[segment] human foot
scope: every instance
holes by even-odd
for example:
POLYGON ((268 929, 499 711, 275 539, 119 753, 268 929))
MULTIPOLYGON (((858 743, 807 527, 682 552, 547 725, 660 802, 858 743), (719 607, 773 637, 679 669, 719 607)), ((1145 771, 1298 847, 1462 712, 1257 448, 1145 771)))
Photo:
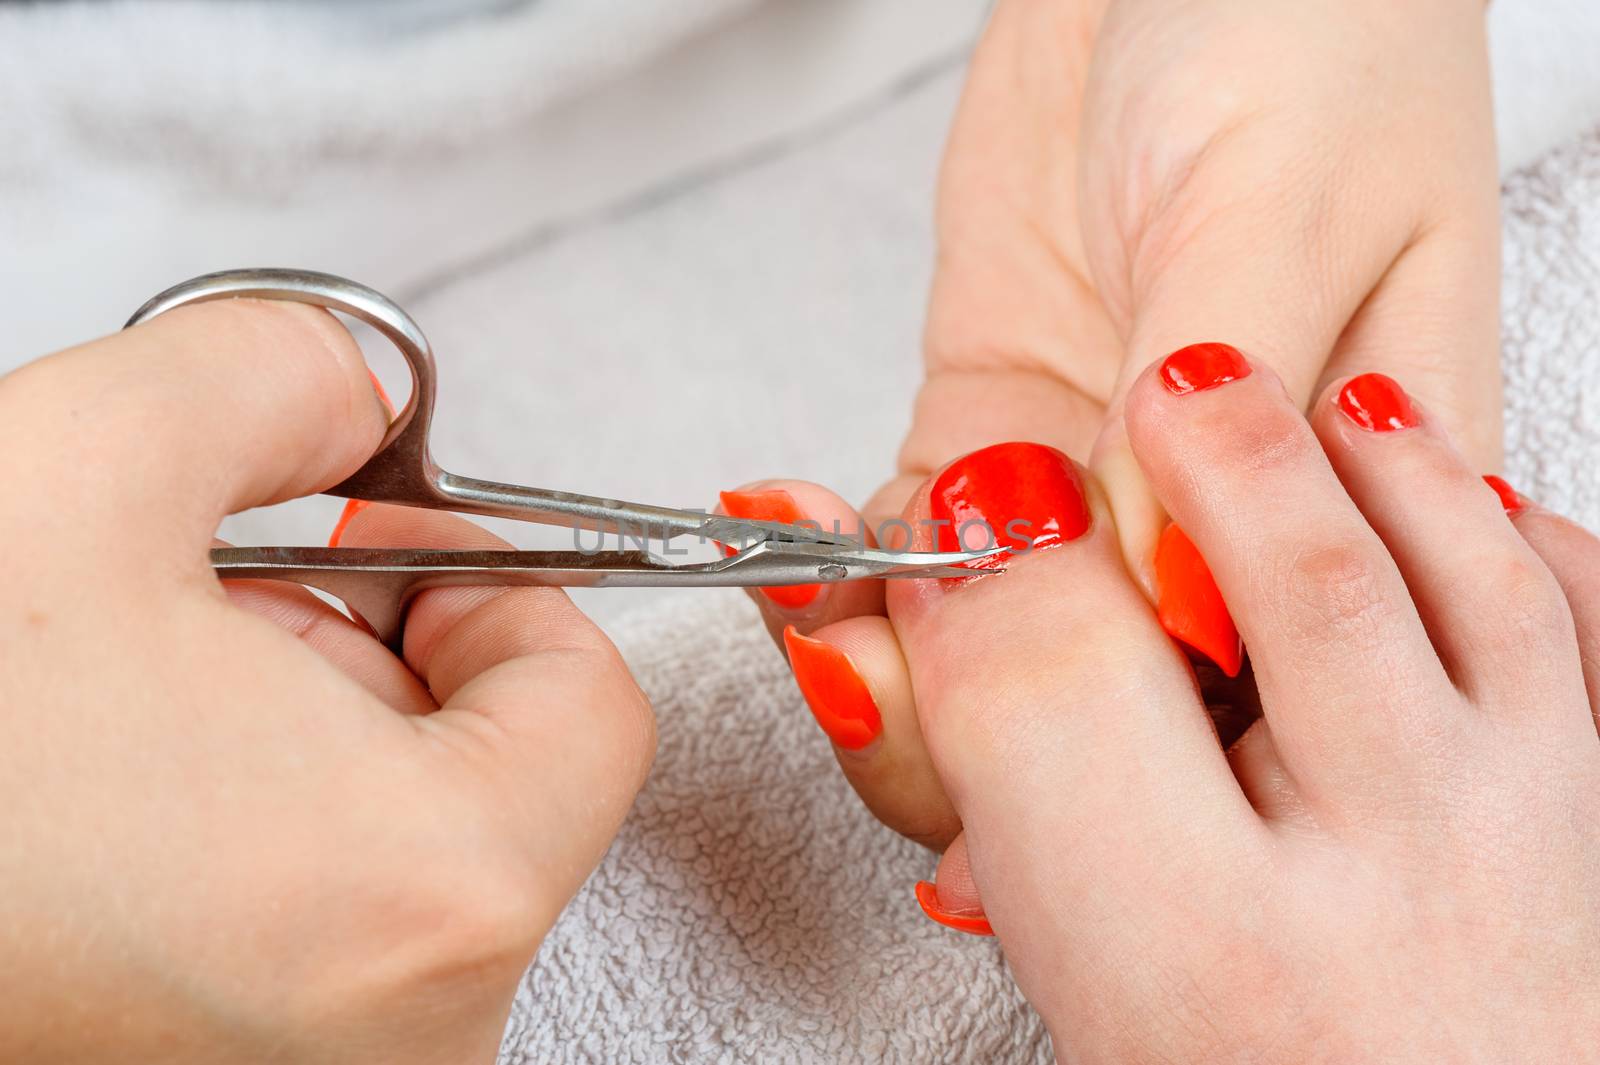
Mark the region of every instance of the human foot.
POLYGON ((1306 421, 1269 369, 1210 390, 1175 395, 1149 373, 1129 393, 1130 439, 1156 493, 1208 557, 1254 658, 1266 717, 1225 755, 1208 728, 1190 674, 1117 564, 1103 504, 1090 489, 1094 523, 1080 538, 1014 561, 1007 573, 954 586, 918 582, 889 588, 887 604, 929 753, 963 824, 971 875, 1020 984, 1050 1025, 1060 1056, 1074 1060, 1464 1060, 1596 1060, 1600 1012, 1600 830, 1600 744, 1593 715, 1600 691, 1600 541, 1520 498, 1488 488, 1422 407, 1385 379, 1364 375, 1334 383, 1306 421))

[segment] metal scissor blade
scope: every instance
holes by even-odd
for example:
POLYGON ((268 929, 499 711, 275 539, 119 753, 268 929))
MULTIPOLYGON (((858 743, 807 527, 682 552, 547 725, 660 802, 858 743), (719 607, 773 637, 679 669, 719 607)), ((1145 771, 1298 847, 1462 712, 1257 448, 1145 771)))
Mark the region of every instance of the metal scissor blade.
POLYGON ((619 535, 626 542, 663 542, 682 536, 698 536, 740 548, 765 540, 796 540, 848 546, 852 542, 844 534, 773 522, 750 520, 457 476, 441 469, 431 456, 429 436, 436 398, 436 372, 432 349, 415 320, 391 299, 365 285, 333 275, 300 269, 252 268, 214 272, 175 285, 145 303, 128 321, 129 328, 179 306, 222 299, 255 298, 293 301, 336 310, 370 325, 395 345, 410 369, 413 391, 405 407, 394 416, 382 442, 365 464, 326 494, 362 500, 491 516, 619 535))
POLYGON ((818 527, 730 517, 699 510, 685 510, 483 480, 438 471, 434 479, 421 484, 405 483, 398 491, 386 492, 384 485, 356 477, 330 490, 330 494, 432 507, 617 535, 625 543, 665 542, 678 537, 692 536, 738 548, 769 540, 800 541, 850 546, 856 543, 840 531, 827 531, 818 527))
POLYGON ((993 555, 995 551, 963 553, 886 552, 862 547, 762 541, 730 557, 709 562, 672 565, 643 552, 503 551, 488 550, 466 551, 392 548, 245 547, 213 549, 210 559, 218 578, 286 581, 316 588, 344 601, 390 645, 398 638, 406 605, 420 592, 435 587, 470 586, 631 587, 741 587, 836 582, 872 577, 955 577, 975 575, 957 565, 993 555))
POLYGON ((945 578, 974 576, 978 572, 965 566, 998 554, 1005 549, 998 547, 974 552, 905 552, 868 548, 858 544, 845 548, 825 544, 767 541, 752 546, 727 560, 754 584, 756 575, 766 572, 803 575, 794 580, 770 583, 805 583, 872 578, 945 578))

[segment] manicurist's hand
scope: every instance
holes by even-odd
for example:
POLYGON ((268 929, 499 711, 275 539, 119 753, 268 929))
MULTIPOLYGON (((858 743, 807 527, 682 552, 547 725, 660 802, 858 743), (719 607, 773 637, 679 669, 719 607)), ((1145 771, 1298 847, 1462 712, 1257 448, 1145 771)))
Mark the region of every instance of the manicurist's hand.
MULTIPOLYGON (((235 301, 184 308, 116 336, 53 356, 0 379, 0 585, 0 988, 0 1059, 10 1062, 487 1062, 494 1058, 516 981, 559 912, 604 852, 645 773, 655 742, 649 707, 608 641, 557 590, 434 589, 413 603, 401 659, 312 595, 275 584, 218 584, 206 558, 218 520, 230 512, 314 492, 343 480, 376 448, 386 424, 355 343, 331 316, 301 306, 235 301)), ((371 507, 344 532, 345 545, 495 546, 499 541, 449 516, 371 507)))

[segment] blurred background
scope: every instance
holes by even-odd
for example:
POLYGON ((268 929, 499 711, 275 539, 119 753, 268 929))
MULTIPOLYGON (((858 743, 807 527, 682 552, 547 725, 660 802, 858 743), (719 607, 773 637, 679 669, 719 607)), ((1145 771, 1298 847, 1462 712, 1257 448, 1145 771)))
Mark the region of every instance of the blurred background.
MULTIPOLYGON (((117 328, 149 295, 194 274, 243 265, 301 266, 347 275, 385 291, 408 309, 434 342, 441 372, 435 456, 461 474, 683 507, 711 507, 718 491, 767 475, 817 479, 860 501, 889 475, 920 375, 919 333, 933 250, 931 216, 938 155, 989 0, 672 0, 63 0, 0 5, 0 372, 39 354, 117 328)), ((1500 0, 1493 11, 1505 169, 1511 173, 1600 120, 1600 26, 1590 0, 1500 0)), ((319 498, 235 518, 223 534, 240 543, 323 543, 341 503, 319 498)), ((594 591, 579 596, 603 620, 652 596, 693 593, 594 591)), ((490 522, 520 546, 571 546, 568 532, 490 522)), ((374 343, 371 360, 398 401, 407 390, 398 356, 374 343)))

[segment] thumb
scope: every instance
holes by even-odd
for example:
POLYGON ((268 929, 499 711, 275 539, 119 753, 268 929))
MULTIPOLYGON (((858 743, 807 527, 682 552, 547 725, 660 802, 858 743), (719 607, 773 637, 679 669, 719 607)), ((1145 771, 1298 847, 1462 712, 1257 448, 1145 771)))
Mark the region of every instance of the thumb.
MULTIPOLYGON (((610 640, 559 588, 458 587, 424 590, 411 605, 405 620, 404 658, 441 706, 435 713, 413 718, 449 769, 460 770, 484 820, 508 834, 508 852, 522 861, 528 917, 541 936, 603 856, 645 779, 655 748, 655 726, 649 703, 610 640)), ((452 514, 375 504, 351 517, 346 542, 465 550, 510 548, 504 540, 452 514)))
MULTIPOLYGON (((125 551, 146 559, 168 559, 177 551, 201 566, 219 521, 229 513, 320 491, 352 473, 377 448, 387 424, 356 342, 331 314, 297 304, 239 299, 183 307, 117 334, 60 353, 17 371, 5 380, 26 416, 0 425, 0 444, 42 457, 30 467, 36 474, 79 489, 74 524, 83 528, 118 527, 116 541, 98 541, 97 554, 114 542, 114 565, 125 566, 125 551)), ((62 536, 73 536, 71 524, 63 523, 62 536)))

